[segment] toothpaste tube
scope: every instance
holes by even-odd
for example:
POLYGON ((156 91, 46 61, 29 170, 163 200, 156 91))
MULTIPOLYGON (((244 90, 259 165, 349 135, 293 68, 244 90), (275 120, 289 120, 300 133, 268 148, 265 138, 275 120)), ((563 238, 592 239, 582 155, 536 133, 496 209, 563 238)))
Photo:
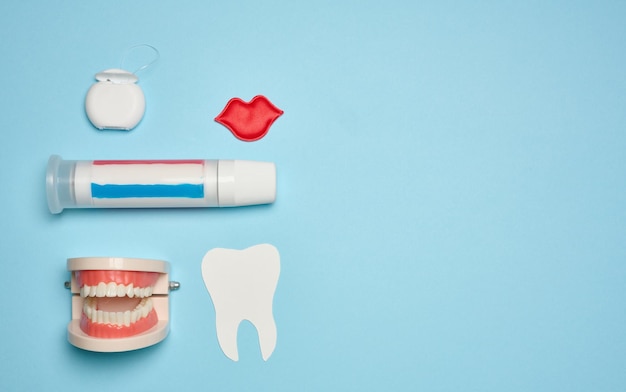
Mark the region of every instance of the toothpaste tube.
POLYGON ((65 160, 54 154, 48 161, 46 180, 47 199, 50 212, 54 214, 60 213, 64 208, 148 208, 171 207, 216 207, 241 206, 274 203, 276 195, 276 172, 274 163, 242 160, 105 160, 83 161, 65 160))

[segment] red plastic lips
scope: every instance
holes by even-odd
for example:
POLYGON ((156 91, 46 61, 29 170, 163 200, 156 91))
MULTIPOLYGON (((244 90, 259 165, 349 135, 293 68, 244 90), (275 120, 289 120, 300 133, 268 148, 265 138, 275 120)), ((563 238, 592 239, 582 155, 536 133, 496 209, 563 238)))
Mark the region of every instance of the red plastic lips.
POLYGON ((250 102, 246 102, 239 98, 233 98, 229 100, 225 107, 215 120, 228 128, 238 139, 249 142, 258 140, 265 136, 273 122, 284 112, 273 104, 263 95, 256 95, 250 102))

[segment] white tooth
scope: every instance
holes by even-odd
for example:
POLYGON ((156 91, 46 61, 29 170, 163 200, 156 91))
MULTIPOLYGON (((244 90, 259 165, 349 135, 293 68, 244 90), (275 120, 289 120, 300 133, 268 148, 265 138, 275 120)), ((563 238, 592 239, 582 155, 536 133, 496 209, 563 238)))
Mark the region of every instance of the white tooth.
POLYGON ((106 296, 109 297, 116 297, 117 295, 117 287, 115 283, 116 282, 111 282, 107 284, 107 289, 106 296))
POLYGON ((131 313, 130 317, 130 321, 131 323, 135 323, 137 321, 137 317, 138 313, 137 310, 133 310, 131 313))
POLYGON ((83 285, 80 289, 80 296, 84 298, 85 297, 89 294, 86 294, 86 289, 88 289, 88 286, 83 285))
POLYGON ((104 297, 106 294, 107 285, 103 282, 100 282, 97 286, 96 298, 97 297, 104 297))
POLYGON ((122 284, 118 284, 117 287, 117 297, 124 297, 126 294, 126 287, 122 284))
POLYGON ((89 298, 87 297, 84 301, 84 312, 86 317, 90 320, 91 320, 93 311, 93 307, 91 306, 91 302, 89 298))
POLYGON ((127 286, 126 291, 127 289, 127 295, 129 298, 133 298, 134 297, 134 293, 133 284, 131 283, 127 286))
POLYGON ((148 306, 143 306, 141 309, 141 318, 142 318, 146 317, 149 312, 148 306))
POLYGON ((103 323, 104 321, 104 312, 101 310, 96 311, 97 323, 103 323))
POLYGON ((134 296, 136 297, 140 297, 140 288, 135 287, 134 290, 134 296))
POLYGON ((140 291, 140 296, 141 298, 145 298, 146 296, 146 290, 145 288, 141 288, 140 291))
POLYGON ((88 293, 89 297, 93 297, 92 298, 96 296, 97 291, 97 287, 95 286, 90 286, 89 295, 88 293))
POLYGON ((122 326, 120 325, 124 325, 124 313, 122 312, 117 312, 116 317, 116 324, 122 326))
POLYGON ((128 310, 124 312, 123 317, 124 322, 123 323, 126 327, 130 326, 131 318, 131 312, 128 310))
POLYGON ((88 297, 84 300, 84 311, 85 317, 86 315, 88 319, 91 319, 92 309, 93 311, 92 305, 91 307, 91 302, 88 297))
POLYGON ((263 359, 267 360, 273 352, 276 345, 277 335, 272 306, 273 298, 280 272, 280 257, 276 248, 268 244, 261 244, 242 250, 238 250, 218 248, 207 252, 202 261, 202 276, 216 309, 216 325, 218 341, 225 355, 234 361, 238 361, 237 332, 239 324, 244 320, 249 320, 257 329, 263 359))
POLYGON ((107 312, 109 321, 107 322, 110 324, 116 324, 117 322, 117 316, 116 312, 107 312))
POLYGON ((104 310, 102 315, 103 317, 103 321, 101 321, 105 324, 109 324, 110 322, 110 313, 105 311, 104 310))

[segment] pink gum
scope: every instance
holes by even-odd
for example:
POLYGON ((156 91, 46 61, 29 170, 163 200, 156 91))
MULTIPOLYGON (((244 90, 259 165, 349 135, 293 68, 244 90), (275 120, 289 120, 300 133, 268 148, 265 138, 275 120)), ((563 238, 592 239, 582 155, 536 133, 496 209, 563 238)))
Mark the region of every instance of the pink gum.
POLYGON ((118 270, 83 270, 75 272, 76 281, 79 288, 85 285, 96 286, 101 282, 107 283, 114 282, 117 284, 121 284, 128 285, 132 283, 134 287, 145 287, 154 286, 158 279, 158 273, 154 272, 121 271, 118 270))

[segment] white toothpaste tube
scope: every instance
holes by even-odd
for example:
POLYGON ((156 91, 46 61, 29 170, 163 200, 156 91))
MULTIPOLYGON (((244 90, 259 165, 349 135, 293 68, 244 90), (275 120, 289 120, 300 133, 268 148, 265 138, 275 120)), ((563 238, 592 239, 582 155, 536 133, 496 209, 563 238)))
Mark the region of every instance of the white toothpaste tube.
POLYGON ((48 162, 46 178, 46 188, 48 205, 51 213, 58 214, 65 208, 147 208, 170 207, 218 207, 241 206, 274 203, 276 195, 276 173, 275 164, 270 162, 235 160, 104 160, 85 161, 63 160, 59 155, 52 155, 48 162))

